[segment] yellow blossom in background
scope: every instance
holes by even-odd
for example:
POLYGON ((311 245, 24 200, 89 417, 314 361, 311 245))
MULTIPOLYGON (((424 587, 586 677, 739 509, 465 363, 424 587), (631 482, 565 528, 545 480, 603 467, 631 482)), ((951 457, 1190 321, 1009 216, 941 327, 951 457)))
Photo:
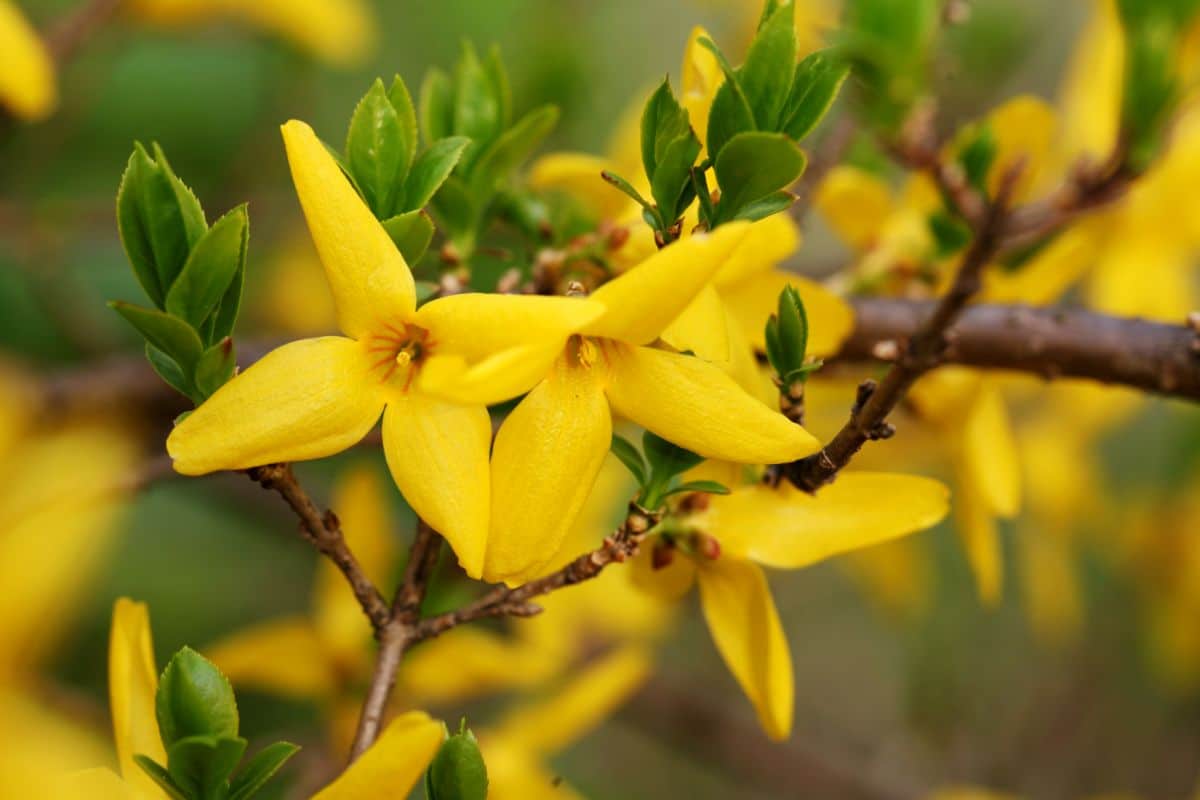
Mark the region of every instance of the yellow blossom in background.
POLYGON ((234 378, 176 427, 166 443, 179 472, 193 474, 333 455, 361 440, 383 414, 384 450, 395 481, 414 510, 450 542, 466 572, 475 578, 483 573, 490 497, 487 457, 492 430, 486 406, 525 392, 544 375, 570 333, 596 320, 604 306, 582 299, 466 294, 437 299, 417 309, 413 278, 404 259, 309 126, 293 120, 283 128, 298 194, 335 299, 342 336, 305 339, 280 347, 234 378), (430 373, 451 374, 471 391, 460 403, 447 400, 428 380, 430 373))
POLYGON ((45 45, 13 0, 0 0, 0 106, 7 107, 15 116, 32 121, 40 120, 54 111, 58 101, 54 61, 45 45))
POLYGON ((813 496, 785 484, 776 489, 761 484, 738 487, 729 495, 701 499, 696 510, 682 509, 664 526, 658 538, 648 541, 635 561, 635 578, 646 591, 678 597, 698 583, 702 608, 712 637, 726 664, 754 706, 766 735, 777 741, 788 737, 792 727, 794 691, 790 650, 762 567, 799 569, 840 554, 888 541, 937 524, 948 511, 948 492, 938 481, 914 476, 849 471, 813 496))
POLYGON ((348 67, 360 65, 373 53, 376 44, 375 21, 369 4, 363 0, 128 0, 129 11, 151 23, 174 26, 188 26, 216 21, 229 20, 243 23, 284 39, 313 56, 339 66, 348 67))
POLYGON ((268 277, 264 282, 254 311, 269 330, 292 335, 306 335, 331 333, 337 330, 337 312, 329 291, 323 268, 310 238, 299 232, 287 236, 279 243, 269 259, 268 277))

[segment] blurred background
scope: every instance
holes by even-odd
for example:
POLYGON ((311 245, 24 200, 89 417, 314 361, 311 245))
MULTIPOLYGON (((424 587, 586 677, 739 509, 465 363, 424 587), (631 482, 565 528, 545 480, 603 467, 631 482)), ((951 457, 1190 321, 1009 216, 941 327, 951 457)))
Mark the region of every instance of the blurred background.
MULTIPOLYGON (((1200 415, 1185 405, 1074 386, 1052 388, 1001 377, 1028 464, 1025 513, 1001 522, 1005 591, 995 608, 981 604, 951 520, 908 541, 771 579, 796 668, 796 727, 790 742, 769 744, 691 605, 658 641, 655 676, 613 718, 552 759, 549 767, 588 798, 910 798, 950 785, 986 786, 1027 797, 1191 797, 1200 765, 1200 415)), ((364 1, 375 40, 330 57, 295 37, 233 19, 174 27, 122 13, 92 33, 60 72, 60 110, 37 125, 6 121, 0 131, 0 348, 16 383, 74 375, 81 365, 138 355, 140 340, 104 303, 140 297, 116 233, 113 197, 134 140, 159 142, 212 217, 248 200, 252 228, 242 342, 327 324, 329 309, 297 282, 319 276, 286 167, 278 126, 293 116, 310 122, 326 140, 340 144, 350 112, 373 78, 400 73, 415 91, 428 65, 451 66, 463 40, 500 45, 511 74, 517 112, 547 101, 559 105, 563 117, 546 148, 604 152, 616 119, 667 71, 675 78, 691 26, 704 23, 732 53, 740 53, 760 9, 753 0, 451 0, 420 2, 364 1)), ((144 465, 160 458, 169 414, 149 421, 141 411, 119 423, 144 452, 121 455, 119 441, 73 443, 51 463, 66 481, 91 457, 117 459, 138 491, 124 493, 83 554, 72 552, 73 587, 40 605, 36 593, 0 600, 0 647, 26 648, 19 632, 52 625, 56 634, 22 669, 19 690, 107 740, 106 651, 112 600, 125 595, 150 604, 159 664, 184 643, 201 649, 255 623, 309 612, 316 560, 281 503, 239 476, 143 480, 144 465)), ((1090 4, 1084 0, 975 0, 969 22, 948 32, 936 70, 945 121, 971 120, 1018 92, 1054 100, 1090 4)), ((298 794, 333 763, 323 704, 242 688, 243 732, 257 742, 285 737, 306 745, 291 778, 298 794)), ((897 439, 868 453, 870 465, 951 477, 954 459, 941 457, 950 432, 901 417, 897 439)), ((398 542, 411 534, 411 516, 386 480, 380 452, 364 448, 298 470, 322 503, 348 467, 367 467, 382 477, 398 542)), ((796 270, 821 277, 849 256, 818 215, 808 215, 796 270)), ((814 399, 813 432, 826 439, 843 419, 851 385, 831 381, 814 399)), ((19 5, 37 28, 50 30, 79 0, 22 0, 19 5)), ((448 720, 464 710, 483 725, 506 701, 503 692, 479 702, 427 706, 448 720)), ((38 571, 14 546, 0 546, 0 576, 38 571)), ((28 451, 9 449, 3 471, 11 476, 30 470, 28 451)), ((104 404, 104 386, 91 386, 99 412, 121 420, 124 409, 104 404)), ((88 395, 71 394, 72 419, 89 411, 88 395)))

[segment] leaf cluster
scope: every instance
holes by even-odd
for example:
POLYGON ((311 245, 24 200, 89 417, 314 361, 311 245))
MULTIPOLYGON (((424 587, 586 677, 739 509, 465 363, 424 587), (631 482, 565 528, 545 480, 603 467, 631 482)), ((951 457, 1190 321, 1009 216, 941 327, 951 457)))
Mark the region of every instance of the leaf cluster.
POLYGON ((643 434, 641 452, 628 440, 618 435, 613 436, 611 450, 633 475, 639 484, 639 490, 635 503, 652 512, 661 509, 670 496, 683 493, 729 494, 729 489, 718 482, 706 480, 682 482, 681 475, 703 462, 704 458, 647 431, 643 434))

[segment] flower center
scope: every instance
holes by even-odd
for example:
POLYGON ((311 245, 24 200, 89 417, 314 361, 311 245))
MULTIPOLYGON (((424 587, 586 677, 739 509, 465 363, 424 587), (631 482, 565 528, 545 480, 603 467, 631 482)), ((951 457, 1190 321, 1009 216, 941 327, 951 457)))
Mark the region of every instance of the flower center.
POLYGON ((570 337, 567 344, 567 351, 569 359, 576 364, 586 369, 591 367, 601 358, 601 350, 599 345, 590 338, 577 334, 570 337))
POLYGON ((405 323, 397 325, 384 325, 383 330, 372 335, 368 345, 368 351, 374 358, 373 369, 381 373, 382 382, 398 381, 404 391, 409 388, 421 365, 433 350, 434 344, 427 329, 405 323))

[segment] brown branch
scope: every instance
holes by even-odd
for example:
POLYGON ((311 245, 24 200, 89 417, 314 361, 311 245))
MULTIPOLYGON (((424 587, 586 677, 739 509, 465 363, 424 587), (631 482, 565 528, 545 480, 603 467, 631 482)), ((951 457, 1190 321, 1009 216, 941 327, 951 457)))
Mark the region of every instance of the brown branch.
POLYGON ((346 543, 337 516, 331 511, 322 512, 298 482, 289 464, 272 464, 247 470, 250 477, 267 489, 278 493, 294 511, 301 521, 300 532, 308 540, 341 571, 346 578, 364 612, 377 632, 381 632, 390 620, 390 611, 381 593, 366 575, 346 543))
MULTIPOLYGON (((1007 305, 975 305, 966 309, 947 333, 948 345, 941 357, 942 363, 1032 373, 1048 379, 1064 378, 1085 379, 1200 402, 1200 335, 1195 327, 1113 317, 1081 309, 1047 308, 1007 305)), ((930 315, 934 302, 862 297, 851 301, 856 316, 855 329, 831 362, 890 361, 930 315)))
POLYGON ((75 54, 81 45, 89 38, 113 16, 121 4, 123 0, 86 0, 59 21, 46 36, 46 45, 54 59, 60 66, 75 54))

